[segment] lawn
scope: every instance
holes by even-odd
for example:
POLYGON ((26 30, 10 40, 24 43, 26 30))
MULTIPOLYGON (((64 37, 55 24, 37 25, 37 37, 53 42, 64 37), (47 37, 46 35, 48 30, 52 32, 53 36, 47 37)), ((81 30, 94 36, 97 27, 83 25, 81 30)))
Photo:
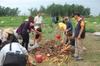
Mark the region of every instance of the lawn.
MULTIPOLYGON (((84 41, 84 45, 86 46, 87 50, 84 55, 83 58, 84 56, 84 60, 82 61, 76 61, 72 59, 74 58, 69 59, 71 60, 68 64, 62 63, 61 65, 53 64, 49 63, 51 62, 46 62, 36 65, 39 66, 100 66, 100 36, 95 36, 91 33, 87 33, 89 32, 100 31, 100 17, 93 17, 89 18, 86 18, 85 23, 86 21, 86 31, 87 29, 86 39, 84 41)), ((24 20, 28 17, 22 16, 20 17, 0 17, 0 26, 1 28, 8 27, 18 27, 23 21, 24 20)), ((55 34, 59 33, 56 31, 56 25, 51 22, 50 18, 46 17, 45 16, 44 21, 45 25, 43 29, 43 32, 44 40, 53 39, 54 39, 55 34), (53 24, 53 28, 52 26, 53 24)), ((72 18, 73 24, 75 23, 73 19, 72 18)))
MULTIPOLYGON (((20 16, 16 17, 18 16, 14 17, 8 16, 10 17, 0 17, 0 27, 17 27, 28 17, 26 16, 20 16)), ((86 26, 86 31, 89 32, 100 31, 100 27, 99 29, 100 25, 100 17, 92 17, 88 18, 85 18, 86 26)), ((46 27, 51 26, 52 26, 52 22, 50 18, 51 17, 45 16, 44 18, 44 22, 46 25, 46 27)), ((73 18, 72 20, 73 24, 75 24, 75 20, 73 18)))

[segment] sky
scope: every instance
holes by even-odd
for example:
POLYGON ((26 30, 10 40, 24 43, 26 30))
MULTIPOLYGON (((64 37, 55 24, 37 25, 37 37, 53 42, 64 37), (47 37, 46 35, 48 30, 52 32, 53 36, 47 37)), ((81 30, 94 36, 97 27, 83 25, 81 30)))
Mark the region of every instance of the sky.
POLYGON ((64 5, 66 3, 72 5, 70 4, 75 4, 84 5, 82 6, 87 7, 91 9, 91 15, 97 16, 96 15, 100 14, 100 0, 0 0, 0 6, 8 7, 15 8, 17 7, 17 9, 18 7, 21 12, 20 14, 24 14, 28 15, 29 13, 28 9, 32 8, 36 8, 39 9, 41 5, 42 6, 46 7, 52 4, 53 3, 57 4, 61 4, 64 5))

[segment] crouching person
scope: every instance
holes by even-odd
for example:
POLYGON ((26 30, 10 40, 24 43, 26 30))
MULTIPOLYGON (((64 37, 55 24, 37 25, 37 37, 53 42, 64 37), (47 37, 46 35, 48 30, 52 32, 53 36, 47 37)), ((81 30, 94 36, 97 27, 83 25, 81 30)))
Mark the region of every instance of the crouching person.
POLYGON ((26 66, 27 60, 26 58, 28 54, 27 50, 19 44, 16 38, 13 33, 13 30, 9 29, 8 28, 5 32, 7 36, 5 37, 7 37, 6 41, 4 41, 3 45, 4 43, 4 45, 1 50, 0 53, 0 66, 26 66))

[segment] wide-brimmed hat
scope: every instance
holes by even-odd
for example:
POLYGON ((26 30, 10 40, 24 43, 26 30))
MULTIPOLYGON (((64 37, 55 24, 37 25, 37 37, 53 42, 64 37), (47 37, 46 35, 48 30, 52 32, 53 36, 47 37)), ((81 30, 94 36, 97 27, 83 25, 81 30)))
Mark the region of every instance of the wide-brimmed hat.
POLYGON ((14 33, 13 28, 7 28, 3 30, 5 31, 4 32, 11 34, 13 34, 14 33))

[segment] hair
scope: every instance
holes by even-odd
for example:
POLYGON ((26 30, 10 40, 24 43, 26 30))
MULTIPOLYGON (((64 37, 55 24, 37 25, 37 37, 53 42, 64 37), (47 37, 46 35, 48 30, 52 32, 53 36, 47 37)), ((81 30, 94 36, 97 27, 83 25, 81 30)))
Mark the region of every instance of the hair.
POLYGON ((28 18, 29 22, 33 22, 34 18, 31 16, 29 16, 29 20, 28 18))

